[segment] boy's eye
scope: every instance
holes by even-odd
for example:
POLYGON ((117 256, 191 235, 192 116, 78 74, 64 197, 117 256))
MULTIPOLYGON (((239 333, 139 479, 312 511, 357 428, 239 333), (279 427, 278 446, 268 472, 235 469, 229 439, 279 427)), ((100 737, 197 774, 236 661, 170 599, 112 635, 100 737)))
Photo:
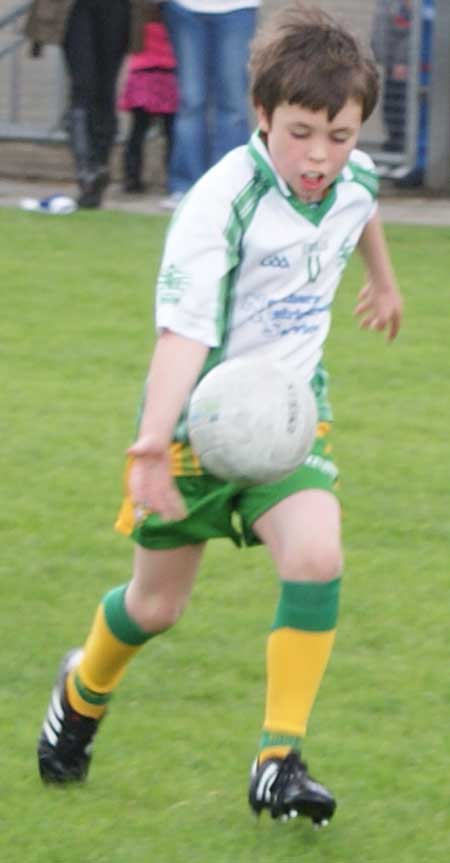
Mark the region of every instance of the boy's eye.
POLYGON ((305 130, 306 131, 296 131, 291 132, 291 136, 295 139, 303 139, 307 137, 309 133, 305 130))
POLYGON ((335 143, 345 143, 349 140, 350 136, 348 133, 338 133, 331 136, 331 140, 335 143))

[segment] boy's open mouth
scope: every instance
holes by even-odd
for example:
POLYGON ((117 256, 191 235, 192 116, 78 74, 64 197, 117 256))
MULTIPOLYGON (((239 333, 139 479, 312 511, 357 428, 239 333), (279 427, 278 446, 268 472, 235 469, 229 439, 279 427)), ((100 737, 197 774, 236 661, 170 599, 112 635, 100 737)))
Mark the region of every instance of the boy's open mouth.
POLYGON ((309 171, 301 174, 301 182, 304 189, 308 191, 316 191, 320 189, 323 184, 325 177, 325 175, 321 173, 309 171))

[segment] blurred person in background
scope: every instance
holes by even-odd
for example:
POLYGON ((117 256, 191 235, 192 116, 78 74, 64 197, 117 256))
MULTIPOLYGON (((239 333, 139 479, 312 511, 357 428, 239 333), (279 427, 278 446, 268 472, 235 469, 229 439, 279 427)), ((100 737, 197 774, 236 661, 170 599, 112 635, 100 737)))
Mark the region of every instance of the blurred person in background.
POLYGON ((432 63, 433 34, 435 14, 434 0, 422 0, 421 9, 420 52, 419 80, 418 125, 417 131, 416 160, 414 166, 408 169, 403 177, 398 178, 396 185, 401 188, 408 188, 421 186, 424 181, 427 162, 429 126, 429 88, 432 63))
POLYGON ((162 20, 162 3, 150 3, 144 29, 144 44, 141 52, 130 55, 127 67, 127 72, 119 98, 118 105, 119 110, 130 112, 131 122, 124 150, 123 166, 124 174, 123 191, 131 193, 140 193, 146 191, 143 179, 145 137, 149 128, 156 120, 160 119, 163 129, 166 147, 165 157, 166 167, 170 158, 172 144, 174 117, 178 104, 178 93, 175 69, 176 61, 165 25, 162 20))
POLYGON ((407 91, 410 59, 410 32, 413 12, 411 0, 378 0, 375 12, 371 44, 378 63, 384 67, 383 116, 387 137, 383 146, 384 150, 395 153, 404 151, 406 138, 407 91))
MULTIPOLYGON (((372 46, 376 59, 385 69, 383 100, 383 117, 387 134, 383 149, 388 152, 408 154, 408 142, 407 138, 409 86, 417 84, 414 78, 417 68, 412 68, 411 45, 411 35, 414 8, 412 0, 378 0, 373 23, 372 46)), ((429 115, 428 92, 432 60, 432 43, 435 12, 433 0, 422 0, 420 7, 421 20, 419 45, 420 59, 417 65, 418 87, 417 132, 415 162, 397 169, 391 175, 397 188, 414 188, 423 184, 426 169, 429 115)))
POLYGON ((68 131, 79 189, 78 206, 88 208, 99 207, 109 179, 109 160, 116 133, 116 88, 118 73, 127 50, 138 51, 142 45, 143 18, 147 0, 56 0, 33 0, 25 25, 25 32, 32 44, 32 56, 39 56, 43 44, 58 44, 63 49, 70 80, 70 108, 68 114, 68 131))
POLYGON ((169 196, 162 204, 172 209, 199 177, 229 151, 237 146, 247 143, 249 132, 248 72, 249 44, 255 33, 259 0, 168 0, 164 4, 164 15, 177 59, 180 104, 174 126, 174 138, 169 167, 168 180, 169 196))

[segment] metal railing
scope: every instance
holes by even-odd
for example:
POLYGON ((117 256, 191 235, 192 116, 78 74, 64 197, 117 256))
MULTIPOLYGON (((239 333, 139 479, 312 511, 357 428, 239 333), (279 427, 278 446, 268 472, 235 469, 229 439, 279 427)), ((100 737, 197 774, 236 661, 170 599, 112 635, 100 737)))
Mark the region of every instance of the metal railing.
POLYGON ((51 46, 45 48, 45 55, 42 60, 32 59, 28 41, 23 32, 23 27, 31 2, 27 0, 0 17, 0 137, 6 139, 16 139, 34 141, 52 141, 65 138, 62 123, 66 99, 66 77, 62 57, 58 48, 51 46))
MULTIPOLYGON (((11 12, 0 18, 0 31, 10 24, 14 23, 26 13, 30 7, 30 2, 28 2, 23 4, 11 12)), ((1 50, 0 51, 0 59, 10 53, 14 52, 18 46, 22 44, 25 40, 25 36, 21 35, 1 50)))

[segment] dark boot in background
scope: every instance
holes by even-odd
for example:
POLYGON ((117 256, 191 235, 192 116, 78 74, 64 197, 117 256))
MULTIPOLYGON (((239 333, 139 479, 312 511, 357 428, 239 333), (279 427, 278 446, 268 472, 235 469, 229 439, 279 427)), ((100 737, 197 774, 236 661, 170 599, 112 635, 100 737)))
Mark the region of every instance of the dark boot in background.
POLYGON ((83 108, 73 108, 70 113, 70 141, 75 164, 76 174, 80 192, 77 205, 81 208, 96 208, 100 206, 103 192, 106 186, 93 147, 88 112, 83 108))
POLYGON ((133 151, 129 141, 125 147, 123 157, 123 168, 124 172, 123 191, 127 193, 143 193, 146 187, 141 178, 142 172, 142 158, 140 153, 133 151))
POLYGON ((115 115, 110 113, 108 109, 97 106, 94 115, 92 122, 91 132, 97 170, 97 182, 101 190, 101 195, 105 191, 111 180, 109 165, 110 158, 116 137, 117 127, 117 121, 115 115))

